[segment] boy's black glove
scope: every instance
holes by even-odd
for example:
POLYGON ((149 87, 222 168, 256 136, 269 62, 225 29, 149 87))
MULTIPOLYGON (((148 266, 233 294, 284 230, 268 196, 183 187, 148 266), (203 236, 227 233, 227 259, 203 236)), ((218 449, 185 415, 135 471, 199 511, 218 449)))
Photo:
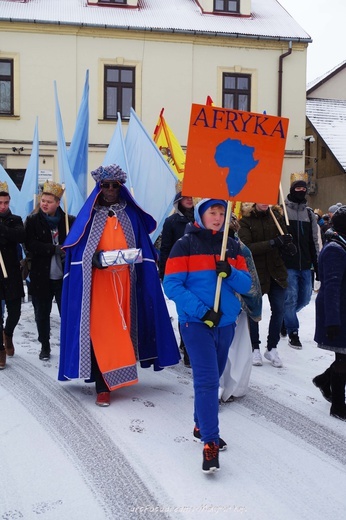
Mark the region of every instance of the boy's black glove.
POLYGON ((221 318, 222 314, 220 310, 216 312, 212 309, 210 309, 201 319, 205 324, 211 328, 218 326, 219 323, 221 318))
POLYGON ((332 325, 326 327, 326 334, 327 338, 331 341, 334 341, 340 335, 341 331, 341 327, 338 325, 332 325))
POLYGON ((291 234, 282 234, 284 235, 279 235, 279 236, 269 241, 271 246, 274 247, 279 247, 279 248, 287 245, 293 242, 293 238, 291 234))
POLYGON ((219 276, 222 278, 226 278, 230 276, 232 269, 231 265, 226 260, 222 261, 220 260, 216 262, 216 270, 217 276, 219 276))
POLYGON ((98 250, 100 251, 95 251, 92 258, 92 266, 97 268, 100 269, 105 269, 106 267, 107 266, 103 266, 100 261, 100 253, 103 253, 103 250, 98 250))

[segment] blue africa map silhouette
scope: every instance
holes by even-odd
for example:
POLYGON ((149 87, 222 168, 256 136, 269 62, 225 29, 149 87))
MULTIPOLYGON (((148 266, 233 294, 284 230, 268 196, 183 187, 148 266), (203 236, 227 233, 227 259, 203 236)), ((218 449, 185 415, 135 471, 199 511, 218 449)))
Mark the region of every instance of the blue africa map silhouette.
POLYGON ((247 182, 247 177, 251 170, 255 168, 259 161, 254 159, 253 153, 254 155, 255 148, 242 143, 240 140, 227 138, 227 139, 216 146, 216 151, 214 157, 216 162, 219 167, 228 167, 229 171, 226 180, 228 191, 230 196, 236 196, 243 188, 247 182))

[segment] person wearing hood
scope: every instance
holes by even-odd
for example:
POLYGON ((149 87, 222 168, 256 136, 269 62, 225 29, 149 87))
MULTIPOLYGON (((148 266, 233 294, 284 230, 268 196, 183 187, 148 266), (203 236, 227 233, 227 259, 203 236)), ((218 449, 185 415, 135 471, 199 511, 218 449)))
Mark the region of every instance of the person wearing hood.
POLYGON ((179 362, 180 356, 157 271, 157 254, 149 235, 156 227, 156 221, 137 205, 125 185, 127 175, 117 164, 101 167, 90 173, 97 184, 81 209, 63 247, 66 255, 62 301, 60 361, 58 379, 62 381, 75 378, 95 380, 96 394, 96 405, 103 407, 110 406, 111 391, 138 383, 137 361, 144 368, 152 366, 156 372, 179 362))
POLYGON ((187 196, 183 196, 180 190, 176 195, 173 203, 174 213, 168 217, 166 219, 163 226, 161 238, 159 269, 160 279, 163 280, 164 276, 166 263, 172 248, 176 241, 185 234, 185 229, 187 224, 194 221, 194 202, 192 197, 187 196))
POLYGON ((295 244, 297 251, 295 255, 288 255, 283 252, 283 258, 287 269, 288 277, 288 286, 286 294, 284 312, 284 320, 282 330, 283 335, 288 334, 289 338, 288 342, 291 347, 297 349, 301 349, 302 345, 299 336, 299 322, 297 313, 310 302, 312 291, 311 268, 313 267, 315 272, 316 280, 318 280, 318 258, 319 250, 318 225, 312 209, 308 207, 306 198, 307 192, 307 174, 303 173, 293 173, 291 176, 291 183, 290 192, 285 201, 289 223, 288 231, 293 237, 293 243, 295 244))
POLYGON ((235 293, 244 294, 251 289, 251 278, 248 272, 245 259, 241 254, 240 245, 232 238, 227 239, 227 251, 225 260, 220 260, 224 224, 227 204, 223 199, 203 199, 194 207, 195 222, 187 225, 185 235, 175 243, 167 261, 163 285, 166 295, 175 302, 182 335, 192 366, 194 390, 194 415, 195 425, 193 433, 195 437, 201 439, 204 444, 202 471, 208 473, 219 470, 219 450, 225 449, 226 443, 219 436, 218 413, 219 400, 218 396, 219 380, 224 370, 227 361, 228 353, 234 335, 235 323, 241 308, 241 304, 235 293), (218 310, 213 309, 218 276, 222 278, 222 282, 218 310))
POLYGON ((335 360, 325 372, 315 377, 313 382, 320 390, 324 398, 331 403, 330 415, 346 422, 345 388, 346 382, 346 324, 345 320, 346 310, 346 206, 344 205, 338 208, 331 218, 332 228, 326 233, 326 243, 319 256, 319 268, 321 285, 316 300, 316 321, 314 338, 320 348, 335 352, 335 360))
MULTIPOLYGON (((292 243, 292 237, 287 231, 280 207, 273 207, 272 212, 279 223, 285 234, 280 234, 267 204, 256 203, 243 211, 240 223, 239 237, 249 248, 253 256, 260 282, 262 295, 267 294, 270 304, 271 313, 264 357, 275 367, 280 369, 283 365, 277 349, 280 338, 280 331, 283 319, 285 298, 287 287, 287 271, 282 257, 283 251, 292 252, 292 248, 296 251, 292 243)), ((259 323, 249 317, 249 325, 253 354, 253 366, 259 366, 263 365, 260 349, 260 332, 259 323)))
MULTIPOLYGON (((175 197, 173 205, 174 207, 174 213, 166 218, 162 230, 159 263, 159 271, 160 279, 163 280, 164 276, 166 263, 172 248, 176 241, 184 235, 186 226, 190 222, 194 222, 194 202, 192 197, 187 196, 183 196, 180 190, 175 197)), ((190 367, 190 362, 182 337, 180 343, 179 349, 183 352, 183 359, 185 367, 190 367)))

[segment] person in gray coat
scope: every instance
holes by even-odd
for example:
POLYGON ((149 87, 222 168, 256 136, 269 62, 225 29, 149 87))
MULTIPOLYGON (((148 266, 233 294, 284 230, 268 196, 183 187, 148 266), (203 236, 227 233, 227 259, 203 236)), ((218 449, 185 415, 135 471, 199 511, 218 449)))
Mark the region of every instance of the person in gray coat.
POLYGON ((335 352, 335 360, 325 372, 315 377, 312 381, 320 390, 324 398, 331 403, 330 415, 345 421, 346 417, 345 392, 346 376, 346 323, 345 319, 346 313, 346 205, 339 208, 333 215, 331 220, 332 228, 327 232, 326 237, 327 242, 319 256, 319 269, 321 285, 316 300, 316 317, 315 340, 320 348, 335 352))

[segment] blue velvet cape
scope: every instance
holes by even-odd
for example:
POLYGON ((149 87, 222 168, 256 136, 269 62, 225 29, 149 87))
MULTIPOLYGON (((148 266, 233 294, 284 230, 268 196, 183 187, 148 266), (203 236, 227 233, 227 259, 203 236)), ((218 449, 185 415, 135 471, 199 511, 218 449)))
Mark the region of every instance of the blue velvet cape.
MULTIPOLYGON (((98 182, 95 188, 88 198, 78 215, 63 246, 66 253, 64 278, 62 298, 60 342, 61 346, 58 379, 62 381, 67 379, 80 378, 88 379, 90 375, 91 364, 90 357, 90 341, 88 337, 88 344, 80 340, 89 333, 90 309, 90 283, 86 283, 86 279, 91 279, 91 264, 86 266, 83 257, 95 212, 94 206, 100 191, 100 186, 98 182)), ((153 366, 154 370, 160 370, 164 367, 178 363, 180 356, 157 271, 156 262, 157 254, 148 234, 157 226, 155 220, 138 206, 124 185, 119 194, 127 203, 125 210, 129 217, 132 224, 136 243, 136 247, 142 248, 143 258, 143 263, 135 264, 137 278, 136 287, 136 295, 138 322, 138 355, 142 368, 153 366)))

